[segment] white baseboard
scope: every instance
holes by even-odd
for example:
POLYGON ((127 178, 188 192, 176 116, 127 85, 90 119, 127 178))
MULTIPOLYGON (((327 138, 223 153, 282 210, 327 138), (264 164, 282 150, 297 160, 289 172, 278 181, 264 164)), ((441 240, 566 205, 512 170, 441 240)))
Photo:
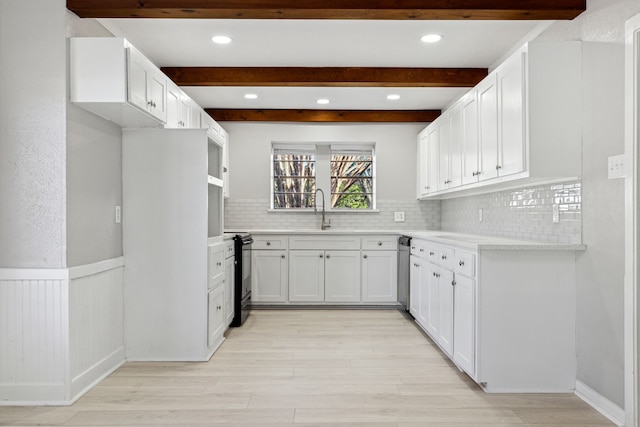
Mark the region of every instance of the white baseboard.
POLYGON ((95 364, 84 372, 71 380, 71 399, 69 403, 70 404, 74 402, 96 385, 125 363, 124 347, 120 347, 111 354, 95 364))
POLYGON ((585 384, 579 381, 576 381, 575 395, 598 411, 619 427, 623 426, 625 422, 625 411, 609 400, 585 384))

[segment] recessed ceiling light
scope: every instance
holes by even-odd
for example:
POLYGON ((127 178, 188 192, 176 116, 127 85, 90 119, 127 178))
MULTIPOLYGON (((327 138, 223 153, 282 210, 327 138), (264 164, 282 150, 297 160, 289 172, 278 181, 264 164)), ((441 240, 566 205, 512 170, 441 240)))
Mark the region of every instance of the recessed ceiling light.
POLYGON ((400 95, 396 94, 391 94, 387 96, 387 99, 390 100, 398 100, 400 99, 400 95))
POLYGON ((436 34, 428 34, 421 37, 421 41, 427 43, 434 43, 440 41, 443 37, 442 35, 436 34))
POLYGON ((232 39, 230 37, 222 35, 215 35, 217 36, 213 36, 211 40, 215 43, 218 44, 227 44, 231 43, 232 39))
POLYGON ((315 102, 317 102, 317 104, 325 105, 330 103, 330 100, 328 99, 319 99, 315 102))
POLYGON ((253 93, 248 93, 244 95, 245 100, 246 99, 257 99, 258 97, 258 95, 253 93))

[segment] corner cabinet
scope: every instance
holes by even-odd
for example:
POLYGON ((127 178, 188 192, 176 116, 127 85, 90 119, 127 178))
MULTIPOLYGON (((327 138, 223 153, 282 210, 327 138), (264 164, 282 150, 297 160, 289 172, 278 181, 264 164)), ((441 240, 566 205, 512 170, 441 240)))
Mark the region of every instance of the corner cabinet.
POLYGON ((419 156, 418 175, 431 177, 426 184, 424 177, 420 182, 418 198, 436 198, 453 197, 461 191, 470 190, 464 194, 484 192, 502 188, 516 181, 520 184, 557 181, 581 177, 581 73, 582 65, 581 42, 531 42, 515 53, 447 110, 418 136, 419 156), (424 156, 424 146, 433 147, 424 156))
POLYGON ((575 387, 575 291, 575 252, 562 250, 472 250, 429 240, 412 239, 410 285, 411 299, 410 312, 421 327, 456 365, 478 383, 487 392, 543 392, 572 393, 575 387))
POLYGON ((208 155, 211 144, 205 129, 123 129, 123 250, 127 263, 124 274, 125 285, 125 342, 127 359, 142 361, 207 361, 223 340, 225 295, 225 255, 222 237, 221 193, 212 198, 211 187, 220 188, 209 183, 208 155))

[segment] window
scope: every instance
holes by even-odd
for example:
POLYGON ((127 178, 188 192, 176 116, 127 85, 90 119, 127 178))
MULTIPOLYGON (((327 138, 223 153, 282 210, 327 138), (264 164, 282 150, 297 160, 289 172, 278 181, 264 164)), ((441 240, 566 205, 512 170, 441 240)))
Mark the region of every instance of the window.
POLYGON ((337 208, 360 209, 372 209, 373 205, 373 150, 370 148, 366 150, 339 150, 332 149, 331 154, 331 208, 337 208))
POLYGON ((331 198, 327 200, 326 210, 357 211, 375 211, 375 154, 373 145, 343 145, 320 143, 313 146, 298 146, 290 144, 279 143, 272 146, 272 209, 313 209, 316 189, 323 189, 325 194, 331 198))
POLYGON ((312 208, 315 189, 315 151, 313 148, 309 149, 282 149, 274 148, 272 165, 273 171, 273 209, 312 208))

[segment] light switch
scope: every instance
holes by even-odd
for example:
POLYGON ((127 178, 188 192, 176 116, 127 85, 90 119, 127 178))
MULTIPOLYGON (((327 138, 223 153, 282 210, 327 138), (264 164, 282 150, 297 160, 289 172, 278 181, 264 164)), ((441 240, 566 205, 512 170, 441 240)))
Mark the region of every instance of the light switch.
POLYGON ((116 204, 115 211, 115 220, 116 224, 120 224, 121 222, 121 206, 117 205, 116 204))
POLYGON ((394 212, 394 221, 397 222, 404 222, 405 220, 405 212, 394 212))

